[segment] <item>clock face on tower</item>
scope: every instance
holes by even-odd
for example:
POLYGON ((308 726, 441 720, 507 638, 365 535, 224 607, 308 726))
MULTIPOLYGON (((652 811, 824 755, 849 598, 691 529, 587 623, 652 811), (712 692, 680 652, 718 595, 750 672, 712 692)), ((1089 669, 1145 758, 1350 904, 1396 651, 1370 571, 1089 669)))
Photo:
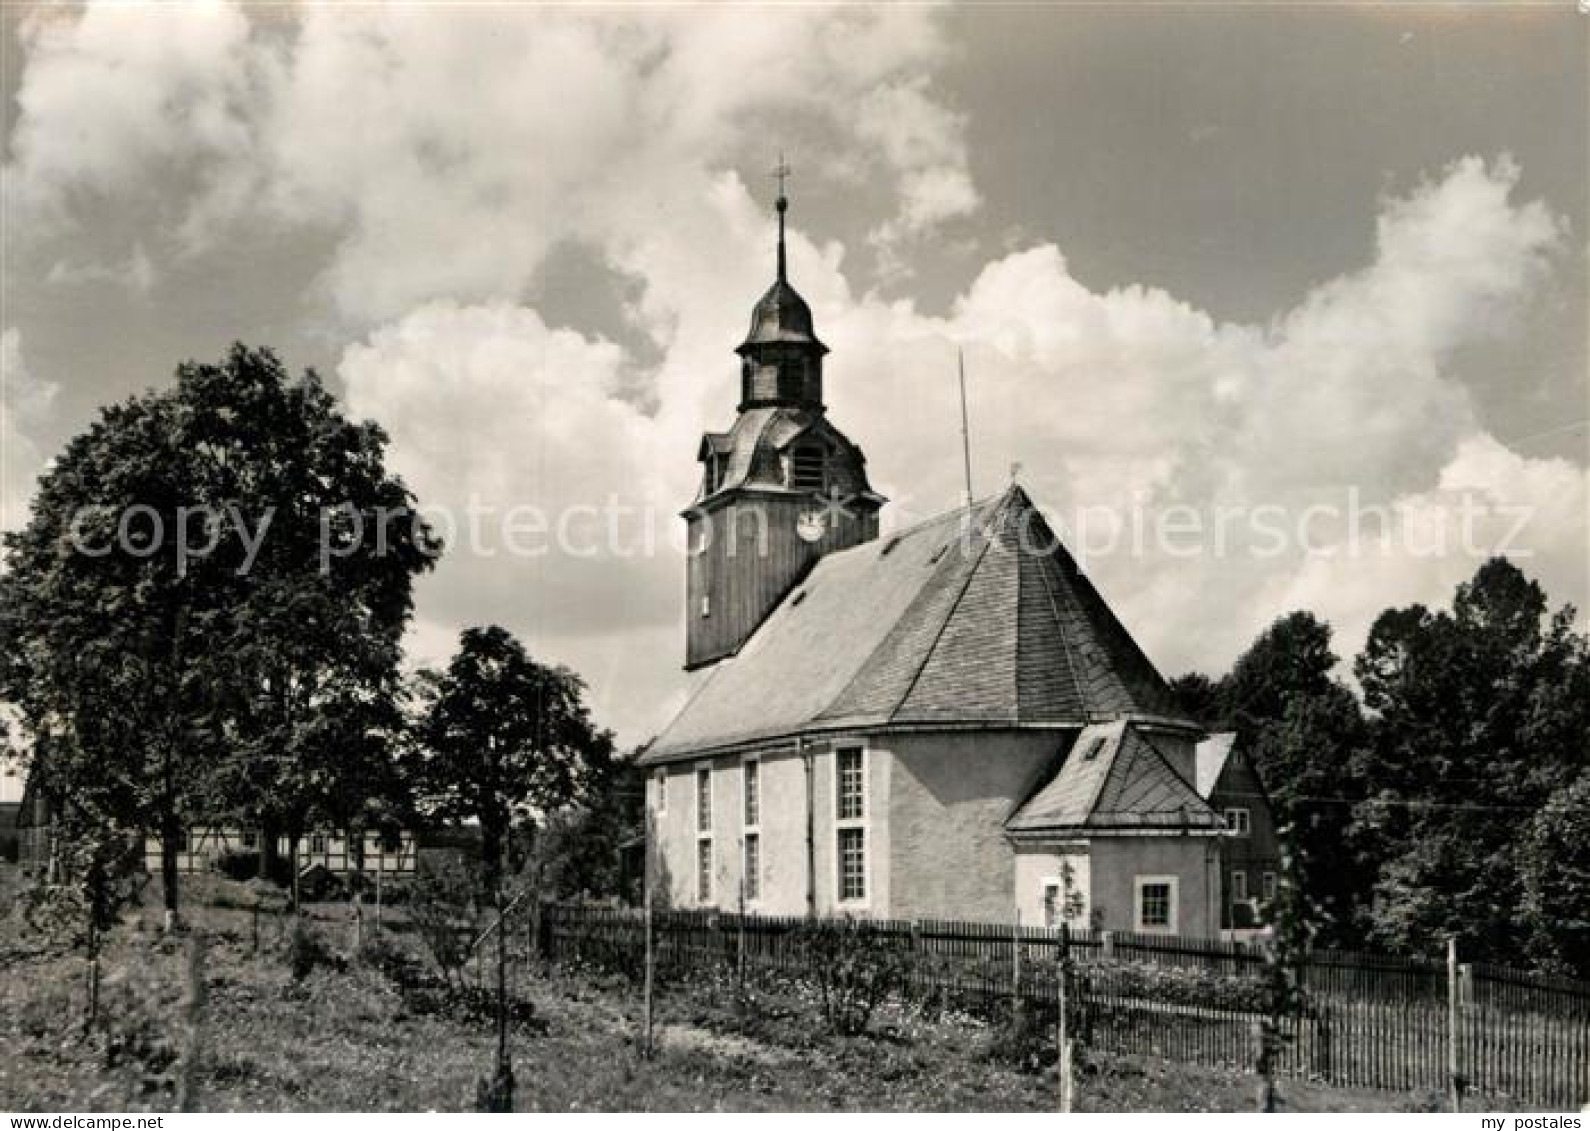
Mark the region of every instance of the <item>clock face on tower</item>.
POLYGON ((802 511, 797 517, 796 528, 797 535, 803 540, 809 543, 814 543, 822 539, 827 530, 827 517, 821 509, 802 511))

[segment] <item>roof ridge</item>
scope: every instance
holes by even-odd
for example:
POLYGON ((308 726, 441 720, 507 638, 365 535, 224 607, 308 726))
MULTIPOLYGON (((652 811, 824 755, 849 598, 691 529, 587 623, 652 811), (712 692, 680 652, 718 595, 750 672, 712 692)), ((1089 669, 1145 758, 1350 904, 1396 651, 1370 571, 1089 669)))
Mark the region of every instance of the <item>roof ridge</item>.
POLYGON ((1170 774, 1177 781, 1207 810, 1213 814, 1214 810, 1198 791, 1195 782, 1189 783, 1186 779, 1148 734, 1133 726, 1133 730, 1170 774))
POLYGON ((1059 613, 1055 589, 1049 582, 1048 571, 1043 568, 1044 562, 1051 559, 1054 551, 1039 556, 1039 583, 1043 591, 1061 642, 1061 654, 1072 682, 1076 689, 1080 706, 1085 718, 1090 714, 1090 697, 1073 661, 1072 644, 1064 620, 1059 613))
MULTIPOLYGON (((935 654, 949 625, 953 619, 980 568, 993 541, 985 527, 983 545, 971 567, 967 571, 959 590, 940 621, 931 643, 923 652, 921 660, 894 706, 888 711, 887 719, 893 721, 920 681, 923 673, 935 654)), ((946 555, 946 562, 954 559, 946 555)))
POLYGON ((949 510, 919 520, 907 526, 891 530, 879 537, 885 538, 901 538, 914 535, 929 527, 946 522, 958 516, 989 506, 1005 502, 1011 493, 1011 487, 998 495, 989 495, 968 503, 963 503, 949 510))
MULTIPOLYGON (((1160 708, 1150 713, 1176 717, 1183 714, 1168 682, 1111 604, 1102 594, 1038 507, 1031 510, 1048 535, 1048 552, 1038 556, 1057 572, 1048 580, 1064 593, 1068 607, 1087 630, 1092 643, 1101 651, 1105 667, 1132 710, 1109 712, 1124 715, 1138 713, 1146 706, 1160 708), (1139 679, 1148 681, 1144 686, 1138 686, 1139 679)), ((1072 658, 1068 647, 1067 660, 1072 658)))
POLYGON ((1014 574, 1015 587, 1014 618, 1014 632, 1012 641, 1011 678, 1011 700, 1014 710, 1014 717, 1019 720, 1024 717, 1024 706, 1022 689, 1023 681, 1024 624, 1026 619, 1024 613, 1022 563, 1018 545, 1014 574))

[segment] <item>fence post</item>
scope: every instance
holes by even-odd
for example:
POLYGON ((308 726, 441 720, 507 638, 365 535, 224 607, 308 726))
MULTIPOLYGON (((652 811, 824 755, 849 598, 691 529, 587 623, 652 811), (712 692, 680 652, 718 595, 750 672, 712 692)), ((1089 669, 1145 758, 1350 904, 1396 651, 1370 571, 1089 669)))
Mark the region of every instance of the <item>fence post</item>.
POLYGON ((741 875, 739 885, 738 908, 736 927, 736 969, 737 991, 739 998, 738 1004, 743 1004, 745 992, 746 970, 746 957, 745 953, 746 941, 745 921, 746 917, 746 885, 744 871, 744 835, 741 837, 741 875))
POLYGON ((1334 1069, 1333 1054, 1333 1027, 1334 1005, 1321 1005, 1318 1009, 1315 1021, 1315 1074, 1328 1083, 1332 1082, 1334 1069))
POLYGON ((1462 1112, 1459 1043, 1460 1008, 1458 978, 1457 940, 1454 936, 1448 938, 1447 955, 1448 1004, 1448 1060, 1449 1098, 1452 1112, 1462 1112))
POLYGON ((188 956, 187 977, 183 1005, 187 1025, 186 1042, 178 1080, 177 1106, 180 1111, 189 1112, 196 1110, 198 1063, 203 1047, 202 1027, 205 1004, 205 938, 201 932, 195 931, 190 940, 188 956))
POLYGON ((97 924, 94 920, 94 912, 91 906, 87 941, 89 953, 88 958, 88 1003, 83 1027, 85 1034, 91 1030, 97 1019, 100 990, 100 936, 97 924))
POLYGON ((653 1009, 655 957, 653 896, 650 869, 648 865, 644 896, 644 970, 643 993, 643 1031, 642 1054, 649 1059, 653 1052, 653 1009))
POLYGON ((1021 917, 1019 907, 1014 911, 1014 919, 1012 939, 1013 945, 1012 984, 1012 1017, 1019 1019, 1023 1004, 1021 992, 1021 917))
POLYGON ((908 965, 907 979, 913 994, 923 994, 926 981, 922 967, 920 927, 919 920, 913 918, 909 923, 909 935, 908 940, 909 950, 912 957, 908 965))
POLYGON ((1061 1113, 1070 1113, 1073 1109, 1073 1043, 1069 1034, 1068 1017, 1068 968, 1062 958, 1058 986, 1059 993, 1058 1044, 1057 1072, 1058 1076, 1058 1108, 1061 1113))
POLYGON ((1258 1095, 1258 1111, 1272 1114, 1275 1110, 1275 1094, 1271 1062, 1271 1044, 1264 1020, 1255 1019, 1252 1023, 1252 1031, 1254 1046, 1255 1069, 1260 1078, 1260 1085, 1258 1095))

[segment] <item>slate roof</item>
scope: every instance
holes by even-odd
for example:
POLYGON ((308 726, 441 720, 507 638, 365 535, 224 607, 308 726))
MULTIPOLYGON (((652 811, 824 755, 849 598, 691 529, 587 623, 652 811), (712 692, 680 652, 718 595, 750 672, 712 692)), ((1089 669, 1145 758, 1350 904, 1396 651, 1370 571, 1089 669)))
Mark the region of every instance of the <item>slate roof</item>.
POLYGON ((1080 732, 1057 776, 1022 806, 1005 824, 1011 834, 1077 835, 1132 834, 1155 830, 1219 834, 1226 826, 1187 780, 1177 773, 1149 739, 1129 719, 1089 726, 1080 732))
POLYGON ((1196 789, 1200 796, 1207 799, 1212 793, 1231 755, 1237 735, 1233 732, 1213 733, 1197 744, 1195 749, 1196 789))
POLYGON ((710 454, 726 459, 715 491, 697 495, 696 504, 745 486, 773 492, 803 493, 786 486, 781 459, 783 451, 804 435, 819 438, 847 455, 832 465, 836 488, 847 494, 870 497, 878 505, 885 500, 872 491, 866 477, 864 453, 820 413, 796 406, 781 405, 750 408, 740 413, 729 432, 703 434, 696 458, 703 460, 710 454))
POLYGON ((1170 690, 1049 529, 1025 492, 1014 485, 1002 495, 819 560, 804 582, 787 595, 736 655, 714 664, 679 714, 641 759, 648 764, 810 732, 912 725, 1075 726, 1128 716, 1184 722, 1170 690))

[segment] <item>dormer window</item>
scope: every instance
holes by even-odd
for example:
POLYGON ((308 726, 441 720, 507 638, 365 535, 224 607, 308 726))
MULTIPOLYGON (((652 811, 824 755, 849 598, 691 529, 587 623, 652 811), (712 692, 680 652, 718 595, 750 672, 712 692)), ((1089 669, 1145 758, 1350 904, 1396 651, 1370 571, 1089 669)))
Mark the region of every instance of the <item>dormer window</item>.
POLYGON ((825 453, 821 446, 813 444, 803 444, 795 448, 791 455, 789 485, 793 490, 808 491, 822 491, 825 486, 825 453))
POLYGON ((715 452, 708 455, 705 462, 705 494, 710 495, 716 492, 722 484, 723 466, 722 458, 715 452))

